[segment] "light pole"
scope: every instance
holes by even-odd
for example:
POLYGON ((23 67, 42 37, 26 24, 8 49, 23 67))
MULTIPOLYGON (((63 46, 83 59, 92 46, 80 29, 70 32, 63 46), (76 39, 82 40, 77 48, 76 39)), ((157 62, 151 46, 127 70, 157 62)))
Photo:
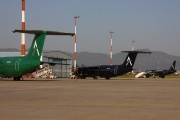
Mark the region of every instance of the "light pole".
POLYGON ((75 29, 74 42, 74 73, 76 70, 76 19, 80 17, 81 16, 74 16, 74 21, 75 29))
POLYGON ((112 33, 115 33, 111 31, 110 32, 111 43, 110 48, 110 65, 112 65, 112 33))
POLYGON ((134 42, 136 41, 132 41, 132 51, 134 51, 134 42))

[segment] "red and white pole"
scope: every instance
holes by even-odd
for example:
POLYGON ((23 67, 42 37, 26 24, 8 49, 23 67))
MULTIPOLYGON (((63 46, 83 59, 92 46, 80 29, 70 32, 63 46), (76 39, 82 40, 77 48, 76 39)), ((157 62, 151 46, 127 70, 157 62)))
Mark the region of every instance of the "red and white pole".
POLYGON ((76 70, 76 18, 79 18, 81 16, 74 16, 74 21, 75 29, 74 42, 74 73, 76 70))
POLYGON ((112 33, 115 33, 111 31, 110 34, 111 41, 110 50, 110 65, 112 65, 112 33))
MULTIPOLYGON (((132 41, 132 51, 134 51, 134 42, 136 41, 132 41)), ((134 74, 132 69, 132 76, 133 78, 133 74, 134 74)))
POLYGON ((132 51, 134 51, 134 42, 136 41, 132 41, 132 51))
MULTIPOLYGON (((25 0, 22 0, 22 30, 25 30, 25 0)), ((21 56, 24 56, 25 54, 25 33, 22 33, 21 36, 21 56)))

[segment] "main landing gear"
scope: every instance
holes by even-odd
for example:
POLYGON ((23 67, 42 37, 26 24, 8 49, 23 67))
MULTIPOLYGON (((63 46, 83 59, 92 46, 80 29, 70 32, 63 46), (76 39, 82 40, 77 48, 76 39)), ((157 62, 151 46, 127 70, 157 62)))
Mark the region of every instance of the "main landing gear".
POLYGON ((16 81, 20 81, 21 77, 13 77, 13 80, 16 81))

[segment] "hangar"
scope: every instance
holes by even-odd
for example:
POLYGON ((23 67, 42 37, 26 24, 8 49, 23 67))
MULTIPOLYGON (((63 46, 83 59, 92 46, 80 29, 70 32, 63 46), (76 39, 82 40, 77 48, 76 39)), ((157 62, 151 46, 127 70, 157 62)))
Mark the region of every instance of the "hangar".
POLYGON ((67 55, 67 54, 60 51, 43 51, 43 56, 42 54, 43 58, 42 61, 45 62, 44 65, 49 64, 52 71, 56 76, 63 78, 69 77, 70 71, 71 73, 72 64, 72 60, 70 55, 67 55))
MULTIPOLYGON (((48 67, 49 71, 50 71, 56 76, 62 78, 68 78, 71 73, 72 64, 72 60, 71 56, 65 53, 60 51, 56 51, 44 50, 42 55, 42 59, 41 60, 43 63, 41 67, 42 68, 49 66, 48 67)), ((4 52, 0 52, 0 57, 13 56, 20 56, 21 54, 21 52, 17 51, 16 52, 12 51, 2 51, 4 52)), ((41 71, 43 72, 43 68, 41 71)), ((26 53, 27 55, 27 52, 26 53)))

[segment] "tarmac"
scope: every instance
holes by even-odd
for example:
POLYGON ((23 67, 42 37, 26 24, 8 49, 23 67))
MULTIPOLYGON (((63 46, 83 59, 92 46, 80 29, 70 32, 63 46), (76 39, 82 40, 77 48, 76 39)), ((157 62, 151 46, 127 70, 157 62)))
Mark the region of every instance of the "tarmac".
POLYGON ((132 78, 113 78, 109 80, 101 79, 95 80, 91 78, 87 79, 70 79, 66 78, 50 79, 31 79, 30 78, 20 81, 14 81, 11 79, 0 79, 0 119, 3 120, 180 120, 180 79, 158 78, 138 78, 140 79, 132 78))

